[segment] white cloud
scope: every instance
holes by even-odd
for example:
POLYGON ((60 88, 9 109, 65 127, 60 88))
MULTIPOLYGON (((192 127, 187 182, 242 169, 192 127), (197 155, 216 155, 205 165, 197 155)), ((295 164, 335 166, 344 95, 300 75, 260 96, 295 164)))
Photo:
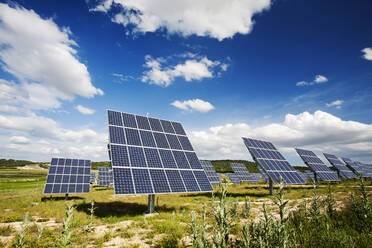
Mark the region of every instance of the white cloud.
POLYGON ((52 19, 44 19, 32 10, 28 10, 18 6, 13 9, 6 4, 1 3, 0 6, 0 59, 2 63, 2 69, 18 78, 22 84, 17 84, 13 82, 8 82, 6 86, 7 90, 6 93, 10 100, 17 102, 20 100, 27 108, 40 109, 56 108, 60 106, 60 100, 72 100, 77 95, 89 98, 94 96, 103 94, 102 90, 95 88, 92 84, 90 76, 86 66, 78 60, 76 47, 78 46, 76 42, 70 38, 71 32, 67 27, 61 28, 56 25, 52 19))
POLYGON ((102 134, 98 134, 98 133, 91 129, 69 130, 61 128, 57 122, 52 119, 34 114, 30 114, 25 116, 18 116, 0 115, 0 130, 4 130, 9 132, 13 132, 17 131, 30 136, 41 138, 46 138, 54 140, 63 141, 69 141, 77 143, 90 142, 95 142, 98 140, 102 141, 106 140, 107 136, 102 134))
POLYGON ((52 156, 73 157, 101 160, 107 160, 107 136, 106 132, 100 133, 88 128, 80 128, 75 130, 62 128, 57 122, 51 119, 31 113, 23 116, 16 116, 0 115, 0 145, 2 152, 2 156, 10 158, 29 159, 40 161, 48 161, 52 156))
POLYGON ((342 100, 336 100, 330 103, 327 103, 326 105, 327 107, 331 107, 335 106, 336 108, 340 109, 342 104, 343 104, 344 101, 342 100))
POLYGON ((287 114, 284 121, 280 123, 272 123, 264 126, 254 127, 244 123, 227 124, 219 126, 212 127, 206 130, 194 131, 188 132, 191 141, 200 158, 211 159, 224 159, 228 158, 235 159, 250 159, 249 154, 242 141, 241 137, 249 137, 271 141, 284 152, 296 156, 293 147, 301 147, 313 150, 317 152, 329 152, 341 156, 346 156, 358 159, 365 159, 372 160, 372 155, 370 152, 372 148, 372 125, 353 121, 346 121, 323 111, 317 111, 312 114, 307 112, 300 113, 299 115, 287 114))
POLYGON ((316 75, 314 82, 319 84, 322 83, 326 82, 329 80, 324 76, 320 75, 316 75))
POLYGON ((26 144, 30 143, 30 139, 27 138, 23 136, 12 136, 11 138, 10 136, 10 141, 11 143, 20 144, 26 144))
POLYGON ((313 81, 309 82, 305 81, 300 81, 296 83, 296 86, 309 86, 317 84, 321 84, 327 82, 328 80, 325 76, 321 75, 316 75, 313 81))
POLYGON ((155 59, 148 55, 145 58, 146 62, 144 66, 150 69, 143 73, 142 82, 146 82, 150 84, 153 84, 165 87, 169 86, 178 77, 184 78, 185 81, 189 82, 197 80, 201 80, 205 78, 210 78, 214 77, 214 71, 218 69, 221 70, 227 69, 226 64, 221 65, 221 61, 212 61, 205 57, 197 56, 193 54, 185 54, 182 56, 171 56, 167 59, 161 58, 157 58, 155 59), (174 57, 181 57, 184 61, 173 66, 167 65, 169 59, 174 57))
POLYGON ((152 32, 159 30, 165 30, 171 34, 179 34, 185 36, 193 35, 202 36, 207 36, 221 40, 232 37, 236 34, 247 34, 251 32, 254 22, 252 19, 254 15, 262 12, 270 7, 271 0, 237 0, 233 1, 225 0, 209 0, 197 1, 187 0, 183 1, 165 0, 160 1, 142 0, 107 0, 92 8, 91 11, 101 11, 106 13, 109 11, 115 12, 112 21, 122 25, 127 28, 134 26, 133 31, 141 33, 152 32), (117 6, 121 6, 122 10, 117 13, 117 6), (111 8, 115 5, 115 9, 111 8))
POLYGON ((177 100, 171 103, 171 105, 183 110, 190 111, 196 111, 204 113, 208 112, 214 109, 214 107, 211 103, 204 101, 200 99, 191 99, 193 100, 188 100, 182 101, 182 102, 177 100))
POLYGON ((17 107, 8 105, 0 105, 0 112, 13 113, 15 113, 19 111, 19 109, 17 107))
POLYGON ((88 108, 81 105, 78 105, 74 108, 76 109, 81 113, 85 115, 90 115, 95 113, 95 110, 93 109, 88 108))
POLYGON ((372 48, 365 48, 361 51, 364 53, 362 57, 367 60, 372 60, 372 48))

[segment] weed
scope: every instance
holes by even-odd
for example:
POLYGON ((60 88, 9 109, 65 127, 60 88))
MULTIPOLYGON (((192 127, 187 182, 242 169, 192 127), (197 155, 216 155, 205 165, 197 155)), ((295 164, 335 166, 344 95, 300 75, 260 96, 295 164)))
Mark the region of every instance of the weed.
POLYGON ((8 225, 7 226, 1 227, 0 228, 0 236, 9 236, 15 232, 15 230, 12 226, 8 225))
POLYGON ((95 206, 95 202, 93 199, 91 202, 91 207, 89 209, 89 214, 90 212, 89 218, 89 222, 86 228, 85 229, 86 233, 87 231, 88 233, 93 231, 94 230, 93 223, 93 218, 95 209, 94 204, 95 206))
POLYGON ((73 232, 71 229, 73 219, 74 209, 73 204, 69 204, 65 209, 65 218, 63 218, 63 227, 61 235, 59 238, 59 245, 64 248, 71 247, 72 243, 72 236, 73 232))
POLYGON ((25 239, 27 234, 29 230, 29 212, 26 212, 24 219, 21 226, 21 230, 19 234, 16 237, 16 242, 14 246, 17 248, 19 247, 20 248, 25 246, 26 239, 25 241, 25 239))

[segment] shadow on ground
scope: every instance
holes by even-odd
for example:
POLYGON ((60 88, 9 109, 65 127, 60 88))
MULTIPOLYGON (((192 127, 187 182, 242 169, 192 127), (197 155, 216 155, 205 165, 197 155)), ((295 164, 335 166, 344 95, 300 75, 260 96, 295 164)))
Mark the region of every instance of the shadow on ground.
MULTIPOLYGON (((147 210, 147 205, 143 204, 133 203, 115 201, 113 202, 95 202, 95 208, 94 215, 99 218, 112 217, 132 216, 143 215, 147 210)), ((90 216, 90 211, 91 205, 90 203, 82 203, 76 205, 76 210, 84 212, 90 216)), ((172 208, 164 206, 155 207, 157 212, 171 212, 176 210, 172 206, 172 208)))
MULTIPOLYGON (((55 197, 50 196, 48 197, 42 197, 41 200, 42 202, 49 201, 64 201, 66 200, 65 196, 61 196, 55 197)), ((67 200, 79 200, 86 199, 78 196, 77 196, 69 196, 67 200)))

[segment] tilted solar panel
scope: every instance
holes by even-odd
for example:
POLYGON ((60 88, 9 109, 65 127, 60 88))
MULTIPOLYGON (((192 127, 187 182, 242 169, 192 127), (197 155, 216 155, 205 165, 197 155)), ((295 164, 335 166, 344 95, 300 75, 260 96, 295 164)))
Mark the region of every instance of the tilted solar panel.
POLYGON ((220 177, 216 172, 213 166, 210 161, 200 161, 200 163, 204 170, 208 178, 208 179, 212 185, 216 185, 220 184, 220 177))
POLYGON ((246 138, 243 137, 243 140, 250 153, 254 159, 270 178, 273 182, 278 183, 280 176, 285 184, 301 184, 305 182, 298 173, 286 160, 277 150, 273 144, 269 142, 252 139, 246 138))
POLYGON ((327 160, 333 165, 343 178, 349 178, 347 179, 357 178, 357 175, 355 174, 343 163, 334 155, 331 154, 323 153, 327 160))
POLYGON ((299 155, 306 165, 314 172, 315 172, 317 179, 324 181, 337 181, 341 180, 338 177, 337 173, 331 170, 330 168, 325 165, 321 159, 319 159, 315 153, 309 150, 307 150, 296 148, 296 150, 299 155))
POLYGON ((98 180, 97 184, 100 186, 111 186, 113 183, 113 173, 111 168, 103 167, 99 167, 98 170, 98 180))
POLYGON ((195 192, 207 192, 214 191, 203 168, 181 124, 176 122, 108 110, 109 139, 110 143, 109 149, 113 171, 115 194, 153 194, 172 193, 195 192))
POLYGON ((90 174, 90 183, 94 183, 96 180, 96 173, 92 172, 90 174))
POLYGON ((257 183, 262 177, 263 176, 259 173, 250 173, 247 169, 245 165, 240 163, 230 163, 231 166, 234 172, 234 173, 238 175, 240 179, 240 181, 248 181, 252 183, 257 183))
POLYGON ((59 194, 82 193, 89 193, 90 187, 90 174, 91 160, 84 160, 64 158, 52 158, 44 190, 44 194, 59 194))
POLYGON ((230 180, 233 184, 240 184, 241 182, 240 177, 235 173, 225 173, 225 174, 230 180))

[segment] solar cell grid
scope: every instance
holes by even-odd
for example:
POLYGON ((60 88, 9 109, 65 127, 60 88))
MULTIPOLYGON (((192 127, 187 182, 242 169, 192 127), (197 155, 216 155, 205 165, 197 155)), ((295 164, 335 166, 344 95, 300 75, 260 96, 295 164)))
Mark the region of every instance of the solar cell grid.
POLYGON ((114 176, 114 182, 115 194, 141 194, 195 192, 204 192, 213 190, 203 169, 180 123, 126 113, 122 113, 122 123, 117 118, 119 112, 108 110, 110 139, 109 150, 114 176), (122 135, 117 135, 118 128, 124 130, 122 135), (127 178, 124 180, 120 177, 127 178), (120 140, 124 139, 124 143, 120 140))
POLYGON ((337 173, 333 171, 320 160, 314 152, 307 150, 296 148, 297 152, 304 162, 312 171, 316 173, 317 177, 317 179, 324 181, 337 181, 341 180, 338 177, 337 173))
POLYGON ((323 153, 326 158, 330 163, 339 173, 341 177, 345 178, 349 178, 349 179, 353 178, 357 178, 357 175, 355 174, 343 163, 334 155, 325 153, 323 153))
POLYGON ((46 183, 44 189, 44 194, 58 194, 81 193, 85 193, 89 192, 89 187, 91 175, 90 170, 90 161, 88 160, 69 159, 61 158, 52 158, 51 163, 47 177, 46 183))
POLYGON ((251 139, 243 137, 243 141, 254 159, 258 162, 258 166, 265 171, 265 174, 269 176, 275 183, 279 183, 279 178, 282 177, 284 184, 297 184, 304 183, 304 180, 299 176, 297 171, 288 163, 282 155, 278 152, 273 144, 269 142, 251 139))
POLYGON ((98 179, 97 184, 101 186, 111 186, 113 183, 113 173, 111 168, 103 167, 99 167, 98 170, 98 179))
POLYGON ((206 174, 208 179, 212 185, 218 185, 220 182, 220 177, 216 172, 213 166, 210 161, 200 161, 200 164, 201 166, 204 170, 206 174))

